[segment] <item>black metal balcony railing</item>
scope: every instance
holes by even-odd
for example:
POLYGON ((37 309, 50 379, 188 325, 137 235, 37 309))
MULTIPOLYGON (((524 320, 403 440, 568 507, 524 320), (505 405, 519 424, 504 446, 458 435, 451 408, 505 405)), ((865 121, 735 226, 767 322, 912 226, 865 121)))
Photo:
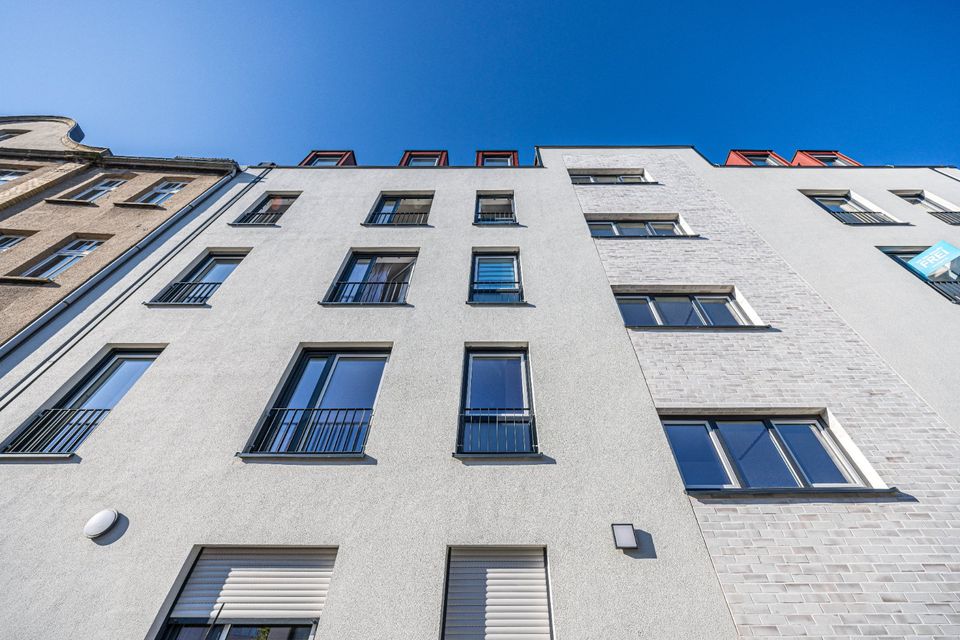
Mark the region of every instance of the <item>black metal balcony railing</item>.
POLYGON ((960 303, 960 281, 952 280, 944 280, 940 281, 934 280, 927 280, 928 284, 946 296, 950 298, 955 302, 960 303))
POLYGON ((254 453, 301 454, 361 454, 365 446, 372 410, 368 408, 276 408, 271 409, 261 430, 250 449, 254 453))
POLYGON ((3 452, 18 454, 47 453, 57 454, 72 453, 104 418, 109 413, 110 409, 48 409, 40 413, 27 428, 8 444, 3 452))
POLYGON ((930 211, 929 213, 935 217, 948 224, 955 225, 960 225, 960 211, 930 211))
POLYGON ((395 225, 399 226, 412 225, 423 225, 427 223, 429 213, 425 212, 407 212, 387 213, 374 213, 368 221, 368 224, 375 225, 395 225))
POLYGON ((409 282, 338 282, 334 286, 326 302, 349 304, 397 304, 404 303, 409 282))
POLYGON ((487 281, 485 282, 475 282, 471 284, 470 302, 500 303, 523 302, 523 292, 521 283, 517 281, 487 281))
POLYGON ((885 213, 881 212, 859 211, 829 211, 833 216, 842 222, 853 225, 864 224, 901 224, 885 213))
POLYGON ((478 224, 508 224, 517 222, 513 211, 480 211, 476 213, 475 222, 478 224))
POLYGON ((152 301, 155 303, 189 305, 204 305, 223 282, 176 282, 171 284, 152 301))
POLYGON ((276 224, 282 216, 285 211, 268 211, 266 212, 249 212, 238 218, 234 224, 276 224))
POLYGON ((460 416, 457 443, 457 454, 492 455, 535 454, 539 452, 535 426, 535 420, 531 410, 520 408, 488 408, 484 409, 469 409, 460 416))

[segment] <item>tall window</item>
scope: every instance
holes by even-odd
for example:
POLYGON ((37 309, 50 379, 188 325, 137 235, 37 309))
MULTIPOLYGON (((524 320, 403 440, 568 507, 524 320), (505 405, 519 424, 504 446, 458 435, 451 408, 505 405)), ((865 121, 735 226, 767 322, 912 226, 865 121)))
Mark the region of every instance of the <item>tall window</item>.
POLYGON ((28 427, 11 440, 3 449, 4 453, 35 454, 39 453, 62 454, 74 452, 124 396, 149 367, 159 354, 158 350, 115 350, 105 358, 73 389, 51 409, 45 409, 31 421, 28 427))
POLYGON ((861 224, 902 224, 887 213, 880 211, 869 211, 867 205, 849 194, 832 195, 809 195, 810 198, 840 221, 846 224, 856 225, 861 224))
POLYGON ((12 248, 23 240, 26 236, 8 233, 0 233, 0 253, 12 248))
POLYGON ((768 489, 785 488, 809 488, 860 485, 860 480, 825 426, 816 419, 683 419, 663 419, 665 430, 686 487, 691 489, 756 488, 768 489))
POLYGON ((523 301, 523 293, 519 267, 518 255, 514 253, 474 253, 473 260, 472 278, 470 294, 470 301, 480 303, 518 303, 523 301))
POLYGON ((4 169, 0 168, 0 185, 14 180, 24 175, 28 172, 24 170, 4 169))
POLYGON ((99 181, 92 186, 88 187, 69 197, 69 199, 78 201, 93 202, 107 194, 115 190, 125 183, 126 179, 114 178, 107 178, 99 181))
POLYGON ((516 224, 516 217, 514 203, 514 197, 512 193, 502 194, 478 194, 477 199, 475 218, 475 223, 484 225, 493 224, 516 224))
POLYGON ((387 357, 385 353, 307 351, 300 357, 290 378, 251 446, 251 452, 279 454, 362 454, 366 442, 370 421, 387 357))
POLYGON ((188 183, 184 181, 163 180, 153 186, 145 193, 136 199, 136 203, 147 204, 160 205, 184 188, 188 183))
POLYGON ((269 225, 276 224, 282 216, 296 200, 299 195, 291 194, 282 194, 268 193, 249 211, 240 216, 234 223, 240 225, 246 224, 253 225, 269 225))
POLYGON ((77 239, 70 242, 50 255, 44 258, 32 266, 17 274, 17 276, 46 279, 53 279, 84 258, 101 245, 104 241, 96 239, 77 239))
POLYGON ((374 209, 365 223, 373 225, 426 225, 431 208, 433 199, 433 195, 388 195, 384 194, 379 199, 374 209))
POLYGON ((616 299, 625 323, 627 327, 715 327, 749 325, 750 320, 731 295, 725 294, 683 295, 658 294, 654 295, 632 294, 617 294, 616 299))
POLYGON ((539 452, 530 395, 526 350, 468 350, 460 425, 456 452, 461 455, 531 455, 539 452))
POLYGON ((491 640, 500 639, 549 640, 553 639, 547 572, 546 548, 541 547, 454 547, 449 550, 442 640, 491 640))
POLYGON ((204 305, 242 261, 244 254, 236 253, 212 253, 207 256, 181 280, 170 284, 151 302, 159 304, 197 305, 204 305))
POLYGON ((916 192, 896 192, 896 194, 908 202, 923 207, 927 212, 948 224, 955 225, 960 225, 960 210, 955 206, 946 204, 942 201, 937 200, 930 197, 923 191, 916 192))
POLYGON ((160 638, 164 640, 307 640, 314 637, 317 621, 322 613, 330 586, 338 549, 334 548, 300 547, 209 547, 202 549, 172 607, 160 638))
POLYGON ((411 273, 416 260, 416 254, 375 254, 360 253, 352 255, 326 299, 326 303, 359 304, 405 304, 411 273))
POLYGON ((669 220, 641 220, 619 221, 606 221, 590 220, 588 224, 592 237, 646 237, 683 236, 687 235, 677 221, 669 220))

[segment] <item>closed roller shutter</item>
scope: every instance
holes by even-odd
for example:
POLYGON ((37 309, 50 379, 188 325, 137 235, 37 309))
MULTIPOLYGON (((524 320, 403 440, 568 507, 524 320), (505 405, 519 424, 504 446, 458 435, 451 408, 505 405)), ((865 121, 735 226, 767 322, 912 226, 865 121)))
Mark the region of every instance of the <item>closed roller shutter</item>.
POLYGON ((549 640, 552 636, 547 582, 545 548, 499 547, 495 548, 451 548, 448 570, 444 635, 445 640, 549 640))
POLYGON ((173 608, 170 617, 226 621, 237 620, 317 619, 322 611, 329 587, 337 550, 333 548, 207 548, 202 550, 173 608))

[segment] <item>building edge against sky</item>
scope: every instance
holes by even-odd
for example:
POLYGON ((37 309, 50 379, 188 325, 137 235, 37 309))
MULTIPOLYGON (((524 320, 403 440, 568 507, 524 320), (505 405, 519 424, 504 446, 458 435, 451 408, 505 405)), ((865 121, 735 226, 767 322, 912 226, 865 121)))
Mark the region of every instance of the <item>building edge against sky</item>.
POLYGON ((820 166, 714 166, 690 147, 539 148, 538 167, 518 167, 509 150, 478 153, 474 167, 449 166, 443 151, 406 151, 400 167, 361 167, 351 152, 311 152, 317 166, 246 168, 162 239, 157 251, 127 267, 107 290, 40 343, 13 347, 0 388, 2 510, 14 531, 0 545, 8 569, 0 579, 0 618, 13 636, 43 637, 57 627, 92 638, 188 638, 198 624, 235 638, 253 623, 296 638, 493 638, 522 628, 531 637, 948 637, 959 633, 956 406, 924 360, 950 358, 950 283, 922 281, 896 258, 943 240, 960 245, 946 212, 960 199, 960 177, 954 169, 855 167, 839 152, 807 151, 820 166), (104 508, 121 512, 114 527, 93 542, 83 536, 83 522, 104 508), (844 165, 828 167, 821 158, 833 153, 844 165))

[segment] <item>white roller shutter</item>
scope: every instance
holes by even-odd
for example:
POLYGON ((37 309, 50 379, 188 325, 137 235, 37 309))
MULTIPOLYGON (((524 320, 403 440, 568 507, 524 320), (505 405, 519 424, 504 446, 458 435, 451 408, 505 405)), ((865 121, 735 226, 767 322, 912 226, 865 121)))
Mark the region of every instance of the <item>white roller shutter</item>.
POLYGON ((448 570, 444 635, 445 640, 549 640, 552 636, 547 582, 545 549, 525 547, 470 548, 451 548, 448 570))
POLYGON ((321 613, 328 591, 337 551, 333 548, 204 548, 201 553, 176 601, 169 617, 230 620, 317 619, 321 613))

